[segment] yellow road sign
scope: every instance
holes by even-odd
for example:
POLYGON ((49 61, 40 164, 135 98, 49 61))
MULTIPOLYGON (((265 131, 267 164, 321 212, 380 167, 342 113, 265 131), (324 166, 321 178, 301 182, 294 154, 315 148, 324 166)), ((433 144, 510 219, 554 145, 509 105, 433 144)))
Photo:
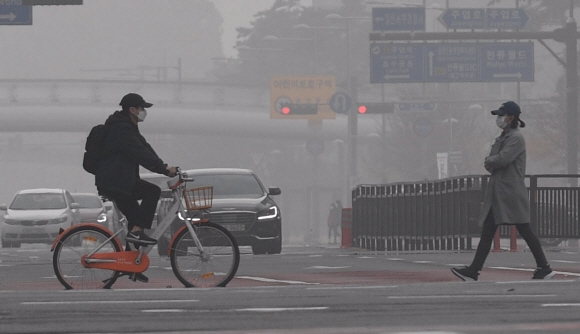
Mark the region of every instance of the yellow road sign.
POLYGON ((329 100, 336 91, 336 78, 333 76, 279 76, 271 78, 271 90, 270 94, 271 106, 271 119, 308 119, 312 120, 331 119, 335 119, 335 114, 330 108, 328 104, 329 100), (288 104, 318 104, 318 113, 313 115, 286 115, 282 114, 282 106, 288 104))

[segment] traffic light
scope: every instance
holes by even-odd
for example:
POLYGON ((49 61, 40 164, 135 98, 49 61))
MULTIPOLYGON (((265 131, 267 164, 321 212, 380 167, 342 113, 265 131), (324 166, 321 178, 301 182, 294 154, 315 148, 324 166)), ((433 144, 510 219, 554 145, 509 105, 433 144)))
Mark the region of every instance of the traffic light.
POLYGON ((281 113, 284 115, 314 115, 318 113, 318 105, 316 104, 282 104, 281 107, 281 113))
POLYGON ((358 104, 358 108, 357 110, 359 114, 377 114, 394 113, 394 103, 392 102, 385 102, 381 103, 360 103, 358 104))

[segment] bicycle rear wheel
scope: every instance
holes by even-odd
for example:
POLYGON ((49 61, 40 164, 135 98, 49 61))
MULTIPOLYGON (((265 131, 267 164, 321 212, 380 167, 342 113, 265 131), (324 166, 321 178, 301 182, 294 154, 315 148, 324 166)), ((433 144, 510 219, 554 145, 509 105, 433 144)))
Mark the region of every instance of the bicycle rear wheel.
POLYGON ((122 246, 114 239, 106 241, 112 234, 107 231, 94 226, 79 225, 66 233, 57 244, 54 250, 53 259, 53 266, 55 274, 62 285, 67 289, 75 289, 82 290, 110 288, 117 279, 119 272, 111 270, 84 267, 81 262, 82 256, 87 255, 102 245, 97 253, 118 252, 122 251, 122 246))
POLYGON ((240 260, 240 252, 236 241, 229 231, 217 224, 209 222, 193 226, 204 250, 205 254, 200 254, 196 246, 188 229, 181 230, 175 237, 173 242, 170 247, 170 253, 171 265, 176 276, 186 287, 225 287, 231 280, 237 271, 240 260))

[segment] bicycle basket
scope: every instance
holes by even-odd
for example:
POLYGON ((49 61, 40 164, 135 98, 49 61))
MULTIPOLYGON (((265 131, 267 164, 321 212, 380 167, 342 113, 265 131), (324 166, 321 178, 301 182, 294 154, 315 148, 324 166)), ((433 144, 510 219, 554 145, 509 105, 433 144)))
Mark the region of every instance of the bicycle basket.
POLYGON ((183 193, 187 209, 190 210, 196 210, 207 209, 212 207, 213 192, 213 186, 204 186, 206 187, 201 187, 189 189, 184 189, 183 193))

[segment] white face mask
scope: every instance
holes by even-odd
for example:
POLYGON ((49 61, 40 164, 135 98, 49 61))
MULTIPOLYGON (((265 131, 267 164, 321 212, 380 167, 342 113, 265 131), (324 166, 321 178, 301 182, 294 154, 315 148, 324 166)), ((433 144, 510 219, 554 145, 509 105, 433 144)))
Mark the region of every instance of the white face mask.
POLYGON ((496 124, 499 128, 504 129, 508 126, 508 123, 505 121, 506 117, 507 116, 500 116, 498 115, 496 119, 496 124))
POLYGON ((147 115, 147 111, 146 110, 142 110, 137 114, 138 122, 143 122, 145 119, 147 115))

